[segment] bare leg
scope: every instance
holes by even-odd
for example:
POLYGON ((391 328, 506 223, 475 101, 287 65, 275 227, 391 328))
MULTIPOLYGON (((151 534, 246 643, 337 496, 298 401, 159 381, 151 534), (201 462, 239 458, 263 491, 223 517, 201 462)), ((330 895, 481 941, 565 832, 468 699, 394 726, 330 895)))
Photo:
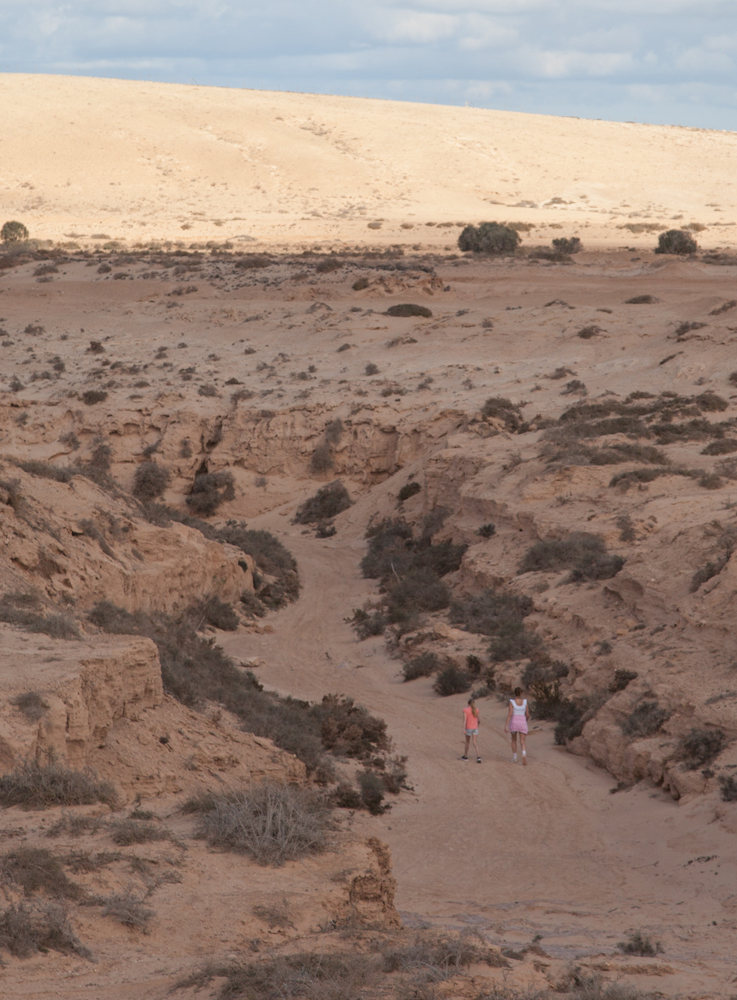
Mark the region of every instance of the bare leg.
POLYGON ((527 766, 526 745, 526 734, 520 732, 520 738, 522 757, 522 762, 523 766, 527 766))
POLYGON ((471 737, 468 735, 466 735, 465 738, 464 758, 467 758, 471 737))
POLYGON ((480 757, 478 751, 477 739, 477 735, 475 733, 472 737, 472 741, 475 753, 476 753, 477 760, 480 760, 480 757))
POLYGON ((517 733, 512 731, 511 735, 512 751, 513 755, 513 759, 516 760, 517 746, 517 733))

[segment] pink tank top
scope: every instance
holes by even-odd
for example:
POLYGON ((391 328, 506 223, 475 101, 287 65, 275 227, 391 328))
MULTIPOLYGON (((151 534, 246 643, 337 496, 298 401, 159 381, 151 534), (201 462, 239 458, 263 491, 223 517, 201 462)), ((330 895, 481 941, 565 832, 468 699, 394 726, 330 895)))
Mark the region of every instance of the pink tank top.
POLYGON ((478 716, 475 716, 471 707, 468 706, 463 709, 465 721, 465 729, 470 730, 479 728, 479 720, 478 716))

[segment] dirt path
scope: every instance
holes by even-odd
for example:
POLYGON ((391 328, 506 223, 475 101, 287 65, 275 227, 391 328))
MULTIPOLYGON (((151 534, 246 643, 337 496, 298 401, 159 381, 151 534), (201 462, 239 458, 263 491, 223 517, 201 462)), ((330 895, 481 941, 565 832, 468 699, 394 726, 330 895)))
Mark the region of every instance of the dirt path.
POLYGON ((397 661, 388 656, 382 638, 359 643, 344 618, 374 591, 374 584, 361 578, 358 567, 364 544, 357 519, 328 542, 305 536, 278 514, 260 518, 257 525, 278 532, 297 558, 304 586, 302 599, 270 618, 274 634, 229 636, 224 645, 234 656, 261 656, 260 680, 281 692, 316 701, 328 692, 348 693, 385 720, 399 753, 407 755, 414 794, 403 794, 384 818, 357 817, 356 826, 381 837, 391 846, 398 885, 397 904, 406 921, 428 920, 458 926, 469 922, 493 929, 508 941, 529 941, 533 933, 543 934, 546 948, 556 955, 611 952, 628 928, 646 928, 663 941, 670 959, 704 959, 718 981, 729 975, 728 940, 735 897, 718 898, 711 892, 715 872, 721 885, 733 885, 734 854, 726 833, 711 825, 700 804, 679 805, 653 787, 639 787, 626 793, 610 795, 614 781, 606 772, 554 745, 550 725, 536 727, 529 738, 530 766, 512 765, 503 726, 507 707, 494 699, 482 701, 481 764, 461 761, 461 709, 466 697, 437 698, 428 679, 406 684, 399 682, 397 661))

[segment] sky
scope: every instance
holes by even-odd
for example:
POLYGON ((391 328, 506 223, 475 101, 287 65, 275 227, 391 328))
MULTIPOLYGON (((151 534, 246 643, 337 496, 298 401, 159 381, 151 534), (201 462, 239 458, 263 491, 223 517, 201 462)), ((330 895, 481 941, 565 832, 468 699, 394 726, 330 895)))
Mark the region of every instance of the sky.
POLYGON ((381 98, 571 116, 737 130, 737 0, 345 0, 0 0, 0 72, 53 73, 381 98))

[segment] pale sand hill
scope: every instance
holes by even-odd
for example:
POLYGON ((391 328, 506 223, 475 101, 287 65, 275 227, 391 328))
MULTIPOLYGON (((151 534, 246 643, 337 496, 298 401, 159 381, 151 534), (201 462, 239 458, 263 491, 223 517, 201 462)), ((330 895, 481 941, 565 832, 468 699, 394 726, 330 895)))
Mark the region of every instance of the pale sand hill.
POLYGON ((0 137, 0 217, 23 219, 36 238, 156 240, 260 242, 272 244, 358 243, 453 247, 459 230, 425 225, 496 219, 534 224, 525 242, 548 242, 555 235, 578 233, 588 245, 653 244, 653 233, 633 234, 621 226, 646 223, 668 227, 697 222, 709 227, 699 237, 703 247, 725 246, 737 241, 737 134, 664 126, 654 126, 362 99, 43 75, 5 74, 0 76, 3 128, 0 137), (380 230, 368 229, 368 222, 383 220, 380 230))

